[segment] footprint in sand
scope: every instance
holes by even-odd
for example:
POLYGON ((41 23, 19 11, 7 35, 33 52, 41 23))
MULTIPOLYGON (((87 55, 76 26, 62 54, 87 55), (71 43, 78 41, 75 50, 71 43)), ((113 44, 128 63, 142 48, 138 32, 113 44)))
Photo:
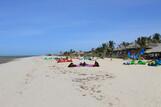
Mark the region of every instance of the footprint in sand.
POLYGON ((47 78, 51 76, 47 75, 45 75, 46 78, 47 76, 47 78))
POLYGON ((97 101, 98 100, 100 101, 103 100, 105 97, 103 95, 100 95, 95 97, 97 101))
POLYGON ((86 94, 82 94, 82 96, 86 96, 86 94))
POLYGON ((109 102, 108 105, 111 107, 113 106, 113 103, 109 102))
POLYGON ((32 75, 28 73, 26 75, 25 83, 26 85, 29 84, 32 78, 32 75))
POLYGON ((28 79, 25 79, 25 84, 28 84, 28 79))
POLYGON ((24 93, 21 91, 17 92, 15 92, 21 95, 24 93))
POLYGON ((30 77, 32 76, 28 73, 27 72, 26 77, 30 77))

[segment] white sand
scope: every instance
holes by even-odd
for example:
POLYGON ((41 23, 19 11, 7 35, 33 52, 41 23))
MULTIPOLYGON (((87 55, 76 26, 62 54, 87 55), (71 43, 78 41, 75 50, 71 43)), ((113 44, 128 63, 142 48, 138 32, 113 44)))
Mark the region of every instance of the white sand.
MULTIPOLYGON (((139 65, 135 65, 129 66, 122 65, 123 61, 118 59, 111 61, 109 59, 99 60, 98 61, 102 67, 96 68, 67 68, 68 63, 58 64, 54 61, 46 61, 41 58, 43 57, 32 57, 30 58, 25 58, 21 59, 8 63, 0 65, 0 107, 161 107, 161 67, 151 67, 139 65)), ((79 61, 74 61, 77 63, 79 61)), ((93 63, 92 61, 88 63, 93 63)))

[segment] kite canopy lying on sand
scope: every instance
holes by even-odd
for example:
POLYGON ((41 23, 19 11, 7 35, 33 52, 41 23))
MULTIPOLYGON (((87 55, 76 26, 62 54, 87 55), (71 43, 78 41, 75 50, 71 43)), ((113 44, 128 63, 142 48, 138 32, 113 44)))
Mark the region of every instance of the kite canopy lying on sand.
POLYGON ((71 62, 73 61, 70 59, 58 59, 57 62, 58 63, 71 62))
POLYGON ((127 65, 137 65, 135 64, 142 65, 146 65, 147 63, 147 62, 140 60, 137 61, 139 62, 135 62, 135 60, 133 60, 129 62, 125 62, 122 64, 127 65))
POLYGON ((45 57, 42 59, 47 60, 58 60, 60 58, 56 57, 45 57))
POLYGON ((67 66, 70 67, 99 67, 99 64, 96 60, 94 64, 87 64, 84 62, 85 63, 81 63, 78 65, 71 63, 67 66))
POLYGON ((148 64, 148 66, 157 66, 161 65, 161 60, 156 60, 154 61, 150 61, 148 64))

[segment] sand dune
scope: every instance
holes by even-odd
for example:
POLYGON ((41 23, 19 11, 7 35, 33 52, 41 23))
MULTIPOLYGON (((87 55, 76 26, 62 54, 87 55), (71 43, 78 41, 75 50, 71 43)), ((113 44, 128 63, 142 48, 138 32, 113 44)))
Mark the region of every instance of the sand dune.
MULTIPOLYGON (((16 60, 12 62, 0 65, 0 105, 3 107, 161 107, 161 82, 161 67, 151 67, 139 65, 129 66, 122 65, 123 61, 119 59, 115 59, 111 62, 109 59, 99 60, 98 61, 102 67, 96 68, 67 68, 68 63, 58 64, 54 61, 46 61, 41 57, 32 57, 30 58, 24 58, 16 60)), ((74 63, 78 63, 77 59, 74 63)), ((88 63, 93 63, 92 61, 88 63)))

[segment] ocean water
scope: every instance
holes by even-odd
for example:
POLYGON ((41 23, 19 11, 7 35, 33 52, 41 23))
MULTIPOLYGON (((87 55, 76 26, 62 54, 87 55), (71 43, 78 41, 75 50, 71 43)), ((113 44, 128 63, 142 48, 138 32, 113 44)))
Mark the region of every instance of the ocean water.
POLYGON ((9 62, 14 60, 18 58, 31 57, 29 56, 0 56, 0 64, 9 62))

